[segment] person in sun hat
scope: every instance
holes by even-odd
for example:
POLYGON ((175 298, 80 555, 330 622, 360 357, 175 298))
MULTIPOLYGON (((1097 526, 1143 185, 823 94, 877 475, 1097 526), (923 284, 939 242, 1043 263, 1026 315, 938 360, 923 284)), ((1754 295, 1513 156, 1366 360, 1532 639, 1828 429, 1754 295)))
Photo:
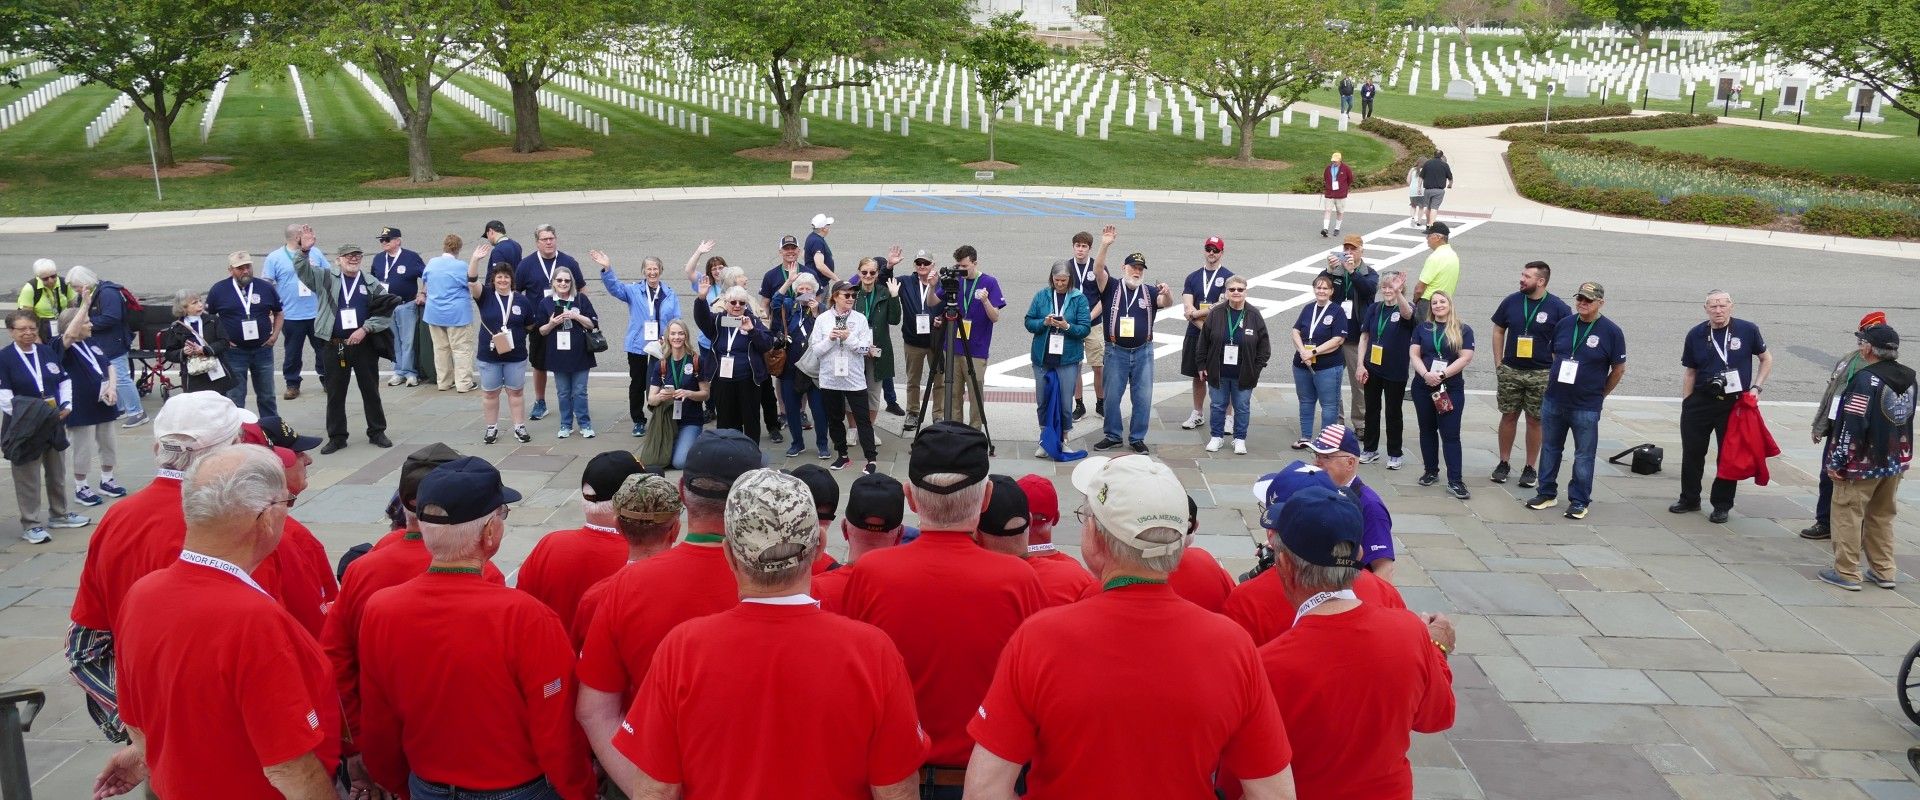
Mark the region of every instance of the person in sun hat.
MULTIPOLYGON (((1834 400, 1851 381, 1853 376, 1864 364, 1856 349, 1838 360, 1831 369, 1826 389, 1816 409, 1812 425, 1812 440, 1817 444, 1827 441, 1833 430, 1833 423, 1837 416, 1834 412, 1834 400)), ((1830 515, 1833 486, 1830 476, 1822 469, 1820 476, 1814 523, 1800 532, 1800 537, 1811 540, 1825 540, 1831 537, 1830 515)), ((1874 325, 1886 324, 1887 320, 1885 312, 1876 310, 1863 315, 1855 329, 1856 334, 1874 325)))

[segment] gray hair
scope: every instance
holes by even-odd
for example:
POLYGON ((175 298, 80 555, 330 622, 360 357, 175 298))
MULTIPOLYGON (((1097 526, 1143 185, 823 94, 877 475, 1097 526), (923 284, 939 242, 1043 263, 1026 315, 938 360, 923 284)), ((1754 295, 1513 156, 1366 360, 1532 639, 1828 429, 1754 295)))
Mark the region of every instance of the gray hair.
MULTIPOLYGON (((916 510, 923 528, 972 531, 976 529, 990 482, 983 479, 972 485, 948 494, 941 494, 924 490, 915 492, 916 510)), ((966 480, 968 476, 956 473, 933 473, 922 477, 919 481, 934 485, 948 485, 966 480)))
POLYGON ((818 279, 812 273, 806 272, 801 272, 795 276, 793 283, 794 288, 798 290, 804 285, 810 286, 817 290, 820 288, 818 279))
POLYGON ((720 271, 718 288, 724 293, 727 289, 734 287, 740 280, 745 279, 747 275, 744 269, 736 266, 728 266, 720 271))
POLYGON ((752 301, 752 295, 745 287, 737 286, 733 286, 724 290, 719 299, 724 302, 736 299, 746 301, 751 307, 752 301))
POLYGON ((1897 347, 1892 347, 1884 348, 1879 346, 1869 345, 1876 359, 1881 360, 1897 360, 1899 351, 1897 347))
POLYGON ((590 517, 598 515, 603 516, 613 516, 616 512, 611 500, 598 501, 594 500, 589 500, 583 497, 581 503, 583 515, 590 517))
MULTIPOLYGON (((1338 591, 1350 588, 1357 578, 1359 570, 1354 567, 1330 567, 1310 563, 1287 551, 1283 546, 1275 549, 1287 555, 1286 573, 1294 590, 1304 593, 1312 593, 1338 591)), ((1330 553, 1337 557, 1351 558, 1357 555, 1356 546, 1349 542, 1337 542, 1330 553)))
POLYGON ((695 520, 708 520, 724 526, 725 500, 706 497, 690 491, 682 491, 682 498, 688 524, 693 525, 695 520))
POLYGON ((552 224, 539 224, 534 229, 535 238, 537 239, 539 234, 544 233, 552 233, 557 237, 557 232, 555 228, 552 224))
POLYGON ((55 326, 56 332, 63 332, 79 314, 83 310, 79 307, 70 307, 60 312, 56 319, 55 326))
POLYGON ((305 226, 303 223, 289 223, 285 229, 285 241, 292 243, 296 242, 302 233, 305 226))
POLYGON ((1185 551, 1187 539, 1184 531, 1173 527, 1161 526, 1150 528, 1142 532, 1138 537, 1159 545, 1174 545, 1172 552, 1152 557, 1144 557, 1140 549, 1110 533, 1096 520, 1095 531, 1109 557, 1125 568, 1165 574, 1169 574, 1178 566, 1185 551))
POLYGON ((58 270, 56 263, 52 259, 42 258, 36 260, 33 265, 35 277, 43 277, 57 274, 58 270))
POLYGON ((1072 269, 1066 261, 1056 261, 1051 266, 1048 276, 1049 287, 1053 280, 1060 277, 1069 277, 1071 280, 1074 276, 1072 269))
POLYGON ((656 523, 630 519, 623 516, 616 516, 615 526, 620 532, 624 540, 631 546, 642 546, 658 544, 678 531, 679 517, 656 523))
POLYGON ((1733 299, 1729 291, 1716 288, 1709 291, 1705 296, 1705 300, 1710 301, 1717 296, 1725 296, 1730 303, 1733 299))
POLYGON ((95 287, 99 286, 99 278, 96 272, 85 266, 74 266, 69 271, 66 279, 68 284, 76 288, 95 287))
POLYGON ((649 265, 658 266, 664 271, 665 268, 664 263, 659 257, 653 256, 644 257, 642 264, 643 269, 649 265))
POLYGON ((1404 273, 1400 270, 1388 270, 1380 272, 1379 277, 1379 284, 1384 285, 1394 278, 1403 276, 1404 273))
POLYGON ((270 449, 255 445, 227 445, 205 450, 188 471, 182 485, 181 509, 188 526, 202 526, 216 523, 223 518, 257 514, 279 499, 286 489, 284 468, 279 458, 270 449))
POLYGON ((188 289, 182 289, 175 292, 173 296, 172 311, 174 317, 178 319, 186 316, 188 306, 196 299, 204 300, 205 293, 201 291, 188 289))
MULTIPOLYGON (((425 546, 436 560, 445 561, 473 560, 486 557, 480 543, 482 531, 497 516, 497 510, 478 519, 456 524, 440 524, 421 521, 420 526, 425 546)), ((436 505, 428 505, 421 509, 422 513, 443 514, 444 509, 436 505)))

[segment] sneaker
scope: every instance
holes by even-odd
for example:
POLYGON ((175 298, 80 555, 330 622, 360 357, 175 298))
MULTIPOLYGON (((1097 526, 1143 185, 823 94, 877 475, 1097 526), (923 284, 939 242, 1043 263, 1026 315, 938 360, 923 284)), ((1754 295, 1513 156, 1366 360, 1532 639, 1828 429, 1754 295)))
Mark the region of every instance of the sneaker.
POLYGON ((1568 509, 1563 515, 1567 519, 1577 520, 1584 519, 1587 515, 1588 511, 1588 507, 1584 505, 1570 505, 1568 509))
POLYGON ((1808 540, 1822 541, 1830 539, 1831 535, 1830 527, 1828 523, 1816 522, 1798 533, 1799 537, 1808 540))
POLYGON ((492 444, 496 442, 498 437, 498 429, 497 425, 487 426, 483 434, 483 444, 492 444))
POLYGON ((1202 415, 1197 410, 1190 413, 1190 415, 1181 425, 1182 429, 1187 430, 1193 430, 1203 423, 1202 415))
POLYGON ((833 458, 832 453, 828 450, 823 448, 818 450, 816 454, 819 460, 829 460, 833 458))
POLYGON ((1309 445, 1309 440, 1305 438, 1299 438, 1291 445, 1291 449, 1296 450, 1305 450, 1309 445))
POLYGON ((1863 588, 1859 582, 1847 580, 1833 569, 1827 569, 1819 572, 1817 576, 1820 580, 1845 590, 1857 592, 1863 588))
POLYGON ((1072 415, 1072 419, 1076 421, 1084 418, 1087 413, 1087 410, 1082 399, 1076 399, 1074 402, 1074 409, 1072 415))
POLYGON ((405 386, 410 388, 420 386, 420 379, 416 376, 410 376, 406 378, 405 386))
POLYGON ((1322 237, 1327 238, 1329 234, 1328 230, 1326 228, 1322 228, 1319 232, 1322 237))
POLYGON ((581 427, 580 432, 582 438, 590 439, 595 438, 596 434, 595 430, 590 427, 581 427))
POLYGON ((1386 465, 1388 470, 1398 470, 1402 468, 1403 464, 1403 458, 1399 456, 1388 456, 1386 465))
POLYGON ((92 524, 92 518, 70 512, 50 519, 47 527, 54 529, 79 528, 92 524))
POLYGON ((865 463, 863 470, 863 474, 875 474, 877 471, 877 463, 870 461, 865 463))
POLYGON ((386 383, 387 386, 399 386, 405 381, 405 377, 396 373, 386 383))
POLYGON ((536 421, 542 419, 548 414, 548 408, 545 399, 537 400, 529 411, 528 419, 536 421))
POLYGON ((149 421, 149 416, 143 411, 139 411, 121 423, 121 429, 131 429, 139 427, 149 421))
POLYGON ((1536 486, 1538 477, 1535 467, 1531 466, 1524 466, 1517 485, 1522 488, 1532 488, 1536 486))
POLYGON ((1044 447, 1040 447, 1035 450, 1034 457, 1037 459, 1046 459, 1050 457, 1044 447))
POLYGON ((646 426, 643 424, 635 424, 632 428, 631 435, 636 438, 643 437, 646 432, 646 426))
POLYGON ((769 435, 770 441, 776 444, 782 443, 785 441, 782 433, 776 428, 769 430, 769 435))
POLYGON ((114 480, 110 478, 104 479, 99 483, 99 493, 114 497, 126 497, 129 492, 114 480))
POLYGON ((1532 510, 1543 510, 1551 508, 1558 504, 1558 500, 1557 496, 1536 495, 1523 503, 1532 510))
POLYGON ((1094 408, 1094 414, 1104 417, 1106 415, 1104 398, 1097 398, 1094 408))
POLYGON ((1332 229, 1331 237, 1337 239, 1341 238, 1341 230, 1338 226, 1332 229))
POLYGON ((1093 445, 1093 449, 1097 451, 1106 451, 1119 447, 1123 444, 1120 440, 1109 437, 1104 437, 1093 445))
POLYGON ((1436 484, 1439 480, 1439 473, 1436 471, 1427 471, 1422 473, 1417 483, 1422 486, 1430 486, 1436 484))
POLYGON ((1233 442, 1233 452, 1237 455, 1244 455, 1248 453, 1246 441, 1243 439, 1235 439, 1233 442))
POLYGON ((518 441, 522 443, 527 443, 531 442, 531 438, 530 434, 523 425, 516 425, 513 429, 513 434, 518 441))
POLYGON ((840 455, 830 464, 830 469, 837 471, 843 469, 850 464, 851 460, 847 455, 840 455))
POLYGON ((907 415, 907 411, 897 403, 889 403, 885 409, 886 413, 890 415, 903 417, 907 415))
MULTIPOLYGON (((913 419, 907 419, 902 425, 902 433, 910 433, 915 431, 918 426, 917 422, 913 419)), ((918 412, 912 412, 917 416, 918 412)))
POLYGON ((1464 501, 1470 499, 1470 493, 1462 483, 1458 482, 1449 482, 1447 487, 1449 494, 1456 499, 1464 501))
POLYGON ((1205 447, 1207 453, 1217 452, 1225 443, 1222 437, 1215 436, 1210 438, 1205 447))
POLYGON ((795 457, 804 451, 804 447, 797 443, 788 448, 785 452, 785 456, 789 458, 795 457))
POLYGON ((85 506, 99 506, 105 501, 85 484, 80 484, 75 492, 75 497, 76 501, 85 506))
POLYGON ((50 542, 52 537, 46 528, 37 526, 28 529, 21 534, 21 538, 26 541, 33 544, 44 544, 50 542))
POLYGON ((1490 477, 1491 482, 1498 484, 1505 484, 1509 477, 1511 472, 1510 464, 1505 461, 1501 461, 1494 469, 1490 477))
POLYGON ((1371 464, 1375 463, 1379 460, 1380 456, 1377 451, 1364 451, 1358 460, 1362 464, 1371 464))
POLYGON ((1130 448, 1136 453, 1145 455, 1149 453, 1149 449, 1145 442, 1141 440, 1136 440, 1129 443, 1130 448))
POLYGON ((1881 576, 1869 567, 1864 574, 1866 582, 1870 582, 1883 589, 1895 589, 1897 584, 1894 579, 1881 576))
POLYGON ((573 432, 572 428, 562 427, 557 430, 556 437, 562 439, 570 438, 573 432))

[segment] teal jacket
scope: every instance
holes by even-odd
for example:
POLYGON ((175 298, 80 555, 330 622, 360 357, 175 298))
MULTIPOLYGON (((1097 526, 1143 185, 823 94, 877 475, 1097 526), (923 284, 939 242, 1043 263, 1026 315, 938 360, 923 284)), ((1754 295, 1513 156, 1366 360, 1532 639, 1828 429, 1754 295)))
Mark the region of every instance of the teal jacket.
MULTIPOLYGON (((1060 363, 1064 365, 1079 364, 1084 358, 1083 340, 1091 330, 1090 303, 1080 289, 1074 288, 1067 293, 1062 315, 1070 325, 1065 332, 1065 341, 1060 363)), ((1048 337, 1053 330, 1044 324, 1046 318, 1055 312, 1055 292, 1049 287, 1038 291, 1031 302, 1025 318, 1026 329, 1034 335, 1031 351, 1031 363, 1037 367, 1044 364, 1048 337)))

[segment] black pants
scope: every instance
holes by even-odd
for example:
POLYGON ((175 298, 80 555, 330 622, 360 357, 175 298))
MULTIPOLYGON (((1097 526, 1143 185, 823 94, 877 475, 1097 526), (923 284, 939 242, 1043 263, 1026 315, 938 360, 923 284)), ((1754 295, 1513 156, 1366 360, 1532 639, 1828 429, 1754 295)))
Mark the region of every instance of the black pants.
MULTIPOLYGON (((1683 400, 1680 421, 1682 452, 1680 503, 1699 505, 1709 435, 1717 439, 1717 447, 1724 447, 1724 439, 1728 417, 1739 395, 1720 398, 1712 396, 1710 392, 1695 391, 1683 400)), ((1712 508, 1718 510, 1732 509, 1738 482, 1716 478, 1711 488, 1710 501, 1712 508)))
POLYGON ((1377 452, 1381 434, 1381 416, 1384 408, 1386 428, 1386 443, 1389 456, 1400 458, 1403 454, 1404 402, 1407 385, 1407 380, 1388 380, 1370 372, 1364 387, 1364 423, 1362 448, 1363 452, 1377 452))
POLYGON ((384 433, 387 425, 379 390, 379 359, 374 347, 365 341, 357 345, 348 345, 341 339, 327 344, 319 361, 325 361, 327 367, 322 378, 326 399, 326 434, 330 441, 345 442, 348 438, 345 403, 349 380, 357 383, 367 424, 366 432, 369 438, 384 433))
MULTIPOLYGON (((778 431, 781 427, 777 397, 776 378, 770 376, 767 381, 759 385, 757 389, 761 418, 764 422, 767 430, 778 431)), ((790 364, 789 369, 798 369, 790 364)))
POLYGON ((283 381, 288 388, 296 388, 302 383, 303 347, 310 346, 315 354, 315 370, 323 386, 328 376, 329 358, 333 359, 333 364, 339 363, 336 355, 329 352, 328 339, 314 334, 315 319, 301 320, 283 320, 281 333, 283 351, 282 366, 283 381))
POLYGON ((630 377, 628 391, 629 409, 630 417, 636 426, 644 424, 647 419, 645 400, 649 387, 652 358, 645 354, 627 353, 630 377))
POLYGON ((1424 381, 1418 381, 1413 401, 1417 417, 1424 472, 1438 472, 1444 455, 1447 482, 1451 484, 1463 482, 1461 428, 1465 404, 1463 383, 1443 382, 1442 386, 1449 392, 1455 409, 1447 414, 1439 414, 1434 407, 1432 394, 1440 388, 1428 386, 1424 381))
POLYGON ((858 438, 865 460, 871 462, 877 460, 877 450, 870 414, 867 391, 863 389, 852 391, 838 391, 821 389, 825 416, 831 440, 839 455, 844 456, 848 453, 845 418, 849 405, 854 415, 858 438))
POLYGON ((1363 120, 1371 118, 1374 108, 1374 98, 1362 96, 1361 101, 1361 107, 1363 116, 1363 120))
POLYGON ((716 413, 716 429, 737 429, 758 443, 761 435, 760 400, 763 385, 756 384, 749 378, 715 380, 711 387, 716 413))

